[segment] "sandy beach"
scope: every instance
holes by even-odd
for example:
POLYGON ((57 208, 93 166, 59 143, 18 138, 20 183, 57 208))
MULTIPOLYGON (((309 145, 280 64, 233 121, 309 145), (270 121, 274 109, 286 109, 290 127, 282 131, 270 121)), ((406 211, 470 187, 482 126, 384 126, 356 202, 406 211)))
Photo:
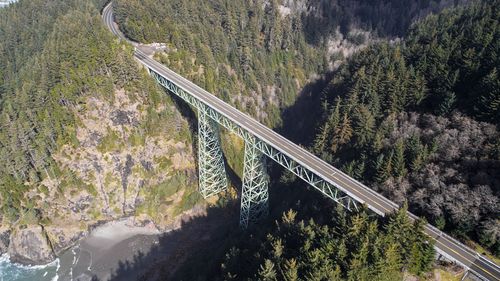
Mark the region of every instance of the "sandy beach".
MULTIPOLYGON (((150 254, 150 250, 159 243, 159 238, 162 233, 151 223, 144 226, 134 226, 131 218, 107 223, 94 229, 89 235, 73 248, 69 250, 60 257, 60 266, 58 273, 60 281, 85 281, 94 280, 104 281, 111 280, 124 268, 145 256, 149 259, 155 260, 155 256, 150 254)), ((127 277, 120 276, 120 280, 136 280, 137 276, 142 273, 138 270, 135 272, 128 271, 127 277)))

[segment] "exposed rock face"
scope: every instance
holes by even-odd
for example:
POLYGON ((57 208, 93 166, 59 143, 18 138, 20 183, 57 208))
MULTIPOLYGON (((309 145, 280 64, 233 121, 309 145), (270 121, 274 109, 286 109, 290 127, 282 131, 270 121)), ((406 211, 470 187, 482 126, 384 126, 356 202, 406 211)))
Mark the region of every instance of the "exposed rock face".
POLYGON ((64 226, 49 226, 44 228, 51 242, 54 251, 56 255, 60 255, 64 251, 72 246, 87 234, 87 231, 82 230, 78 225, 72 226, 74 225, 68 225, 64 226))
MULTIPOLYGON (((61 201, 59 206, 50 210, 49 216, 55 219, 59 214, 66 220, 74 222, 84 222, 88 225, 92 225, 98 220, 112 220, 135 213, 138 202, 144 202, 152 187, 167 181, 178 172, 187 173, 195 171, 194 160, 191 148, 181 141, 179 135, 182 127, 188 128, 188 124, 182 120, 182 116, 172 108, 161 107, 152 109, 159 113, 167 111, 172 115, 171 123, 161 124, 170 129, 165 135, 148 135, 141 128, 148 118, 145 105, 149 104, 139 95, 129 94, 122 90, 116 90, 113 101, 91 97, 79 108, 76 115, 80 121, 75 131, 80 146, 64 145, 61 151, 53 156, 60 167, 75 174, 88 188, 74 186, 67 188, 64 197, 68 202, 61 201)), ((51 194, 57 199, 58 183, 46 183, 51 194)), ((55 200, 48 198, 52 205, 55 200)))
POLYGON ((46 264, 85 236, 93 226, 127 216, 137 217, 140 223, 146 225, 157 225, 163 230, 177 217, 176 208, 190 194, 185 191, 194 192, 194 186, 197 182, 195 164, 192 148, 187 142, 186 136, 189 132, 189 126, 172 104, 164 103, 154 106, 141 93, 129 93, 124 90, 115 90, 112 98, 89 96, 85 103, 75 106, 75 116, 77 120, 76 133, 77 144, 65 144, 52 156, 61 171, 61 175, 51 174, 42 181, 40 188, 31 191, 26 195, 39 205, 35 207, 42 212, 48 223, 43 226, 32 225, 22 229, 4 223, 0 213, 0 254, 8 252, 14 262, 25 264, 46 264), (156 123, 151 133, 145 130, 147 124, 159 115, 169 116, 156 123))
POLYGON ((32 225, 22 229, 17 229, 12 233, 8 250, 11 260, 11 261, 24 264, 38 265, 47 264, 55 259, 55 255, 49 242, 46 237, 42 227, 38 225, 32 225))
POLYGON ((5 228, 0 228, 0 255, 2 255, 7 252, 9 246, 10 234, 10 230, 5 228))

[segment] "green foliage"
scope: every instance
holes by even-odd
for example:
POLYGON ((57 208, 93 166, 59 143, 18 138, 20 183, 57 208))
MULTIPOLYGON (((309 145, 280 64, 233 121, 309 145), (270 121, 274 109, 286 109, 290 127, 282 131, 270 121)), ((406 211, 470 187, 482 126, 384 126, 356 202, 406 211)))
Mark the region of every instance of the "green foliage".
MULTIPOLYGON (((283 8, 281 1, 270 1, 263 3, 256 1, 234 0, 197 1, 187 0, 118 0, 113 2, 116 18, 125 34, 133 40, 146 43, 163 42, 168 43, 168 50, 157 57, 160 61, 197 84, 271 126, 278 126, 281 122, 280 111, 292 105, 301 89, 312 75, 322 74, 330 70, 328 58, 328 41, 337 36, 336 31, 340 29, 350 42, 357 44, 365 43, 366 35, 358 32, 349 33, 350 29, 360 28, 377 33, 383 36, 404 34, 414 18, 418 17, 422 11, 437 11, 437 1, 421 0, 403 4, 399 0, 383 1, 347 1, 343 0, 329 1, 307 1, 305 5, 315 12, 310 13, 294 7, 283 8)), ((359 120, 370 130, 370 116, 362 115, 369 120, 359 120)), ((398 88, 392 88, 395 96, 398 88)))
POLYGON ((456 108, 478 119, 499 125, 500 121, 495 100, 498 100, 498 75, 496 69, 500 63, 499 51, 500 47, 498 40, 500 35, 499 26, 499 0, 492 1, 481 1, 462 9, 449 10, 435 16, 430 16, 419 24, 413 27, 406 41, 406 58, 425 78, 428 88, 428 97, 425 102, 425 106, 440 114, 447 114, 456 108), (485 101, 491 102, 491 106, 484 105, 485 101))
MULTIPOLYGON (((277 5, 264 6, 242 0, 234 1, 221 0, 208 2, 180 0, 172 1, 148 1, 127 0, 114 2, 116 18, 126 35, 135 40, 142 42, 168 42, 168 52, 156 57, 162 62, 202 87, 234 104, 237 108, 245 110, 255 116, 258 111, 277 113, 282 108, 290 105, 294 102, 300 87, 310 74, 325 72, 323 62, 317 60, 324 48, 315 48, 307 45, 303 34, 300 30, 300 15, 284 18, 279 15, 277 5), (265 102, 258 102, 258 96, 263 97, 265 102), (237 100, 233 99, 237 95, 243 96, 237 100), (278 103, 268 102, 272 99, 278 103), (271 86, 275 90, 267 90, 271 86)), ((278 114, 269 114, 258 118, 271 125, 277 125, 280 121, 278 114)))
MULTIPOLYGON (((76 130, 79 120, 75 119, 75 110, 86 110, 84 102, 87 98, 94 96, 101 99, 111 99, 115 89, 123 89, 136 92, 149 91, 154 99, 145 101, 145 106, 166 101, 151 81, 142 79, 143 73, 139 72, 132 58, 132 48, 121 45, 118 41, 105 27, 99 14, 104 1, 42 1, 22 1, 0 11, 0 160, 0 207, 10 221, 14 221, 34 205, 24 196, 28 191, 36 189, 44 179, 62 178, 59 188, 60 195, 74 187, 86 188, 94 195, 96 189, 76 180, 76 175, 61 171, 51 156, 64 145, 77 146, 76 130)), ((111 132, 104 139, 99 148, 102 152, 119 148, 118 134, 111 132)), ((140 139, 135 138, 135 143, 141 143, 140 139)), ((168 113, 160 113, 162 119, 168 113)))
POLYGON ((326 160, 382 192, 398 203, 408 200, 413 211, 423 215, 461 237, 481 240, 495 252, 499 245, 483 237, 480 226, 499 215, 498 208, 499 173, 494 171, 498 165, 497 145, 500 134, 498 70, 500 47, 499 9, 500 1, 490 1, 478 1, 464 7, 447 10, 437 15, 432 15, 413 25, 404 41, 400 43, 390 44, 382 42, 374 44, 354 55, 337 71, 324 93, 320 124, 312 149, 326 160), (465 195, 471 200, 459 200, 465 195), (478 200, 476 204, 467 204, 472 200, 478 200))
POLYGON ((121 146, 120 142, 120 138, 118 135, 118 133, 113 130, 109 129, 111 130, 108 130, 108 134, 102 138, 97 148, 101 153, 115 151, 113 150, 118 150, 121 146))
POLYGON ((296 214, 293 210, 283 214, 283 218, 267 234, 252 238, 241 246, 228 251, 222 267, 223 275, 229 280, 236 276, 240 280, 400 280, 403 275, 403 270, 408 269, 411 273, 419 275, 429 271, 433 262, 434 249, 432 244, 422 231, 423 222, 419 221, 412 223, 406 214, 407 209, 404 207, 384 221, 370 217, 364 212, 347 217, 342 209, 338 209, 331 217, 327 224, 318 224, 312 219, 305 221, 296 219, 296 214))
POLYGON ((184 187, 186 178, 183 174, 177 173, 169 179, 155 186, 152 186, 147 194, 147 196, 145 199, 145 205, 149 206, 148 209, 154 210, 163 202, 164 202, 170 197, 176 193, 182 188, 184 187))
POLYGON ((178 204, 174 206, 174 216, 192 208, 203 199, 202 198, 198 191, 193 189, 188 183, 188 179, 184 173, 178 172, 166 180, 156 185, 150 187, 146 190, 141 191, 144 197, 144 201, 137 207, 137 213, 146 213, 154 219, 162 220, 160 219, 167 215, 165 207, 171 205, 175 201, 176 203, 179 198, 176 197, 183 195, 178 204))
POLYGON ((203 198, 200 193, 196 190, 187 190, 184 194, 181 201, 180 205, 176 206, 176 208, 174 214, 175 215, 181 214, 183 212, 191 209, 198 203, 203 200, 203 198))

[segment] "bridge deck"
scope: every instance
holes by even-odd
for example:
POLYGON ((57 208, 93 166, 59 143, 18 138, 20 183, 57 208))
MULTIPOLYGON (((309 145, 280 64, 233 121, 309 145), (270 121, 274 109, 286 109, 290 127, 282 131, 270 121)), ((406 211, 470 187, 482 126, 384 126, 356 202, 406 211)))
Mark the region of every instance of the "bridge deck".
MULTIPOLYGON (((156 73, 171 81, 179 87, 213 109, 260 139, 288 156, 325 180, 337 186, 345 193, 357 201, 365 204, 373 211, 383 216, 397 210, 398 205, 337 169, 298 145, 292 142, 265 126, 248 115, 238 110, 161 64, 145 55, 138 47, 135 53, 136 58, 144 65, 156 73)), ((500 281, 500 267, 429 224, 425 228, 425 232, 436 241, 435 246, 438 252, 470 269, 487 280, 500 281)), ((125 41, 126 39, 113 22, 113 16, 110 4, 103 11, 103 18, 111 31, 125 41)), ((412 219, 417 219, 415 215, 408 213, 412 219)))

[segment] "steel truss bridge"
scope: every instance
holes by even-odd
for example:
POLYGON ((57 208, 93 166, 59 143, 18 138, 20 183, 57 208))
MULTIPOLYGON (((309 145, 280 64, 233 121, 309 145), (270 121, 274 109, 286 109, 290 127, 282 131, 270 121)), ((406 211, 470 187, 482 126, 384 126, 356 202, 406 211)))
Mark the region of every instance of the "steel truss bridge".
MULTIPOLYGON (((103 19, 110 30, 123 41, 127 41, 136 47, 134 55, 139 62, 146 67, 150 74, 161 86, 193 107, 198 112, 198 123, 199 191, 205 199, 227 189, 228 182, 223 154, 220 143, 219 125, 242 138, 245 142, 244 166, 242 184, 240 219, 240 226, 244 228, 266 215, 268 211, 268 195, 269 177, 266 170, 266 160, 272 160, 291 172, 327 197, 350 210, 358 210, 363 203, 375 213, 384 216, 397 210, 399 206, 381 195, 315 156, 303 148, 297 145, 243 113, 161 64, 147 56, 136 43, 128 41, 119 30, 113 19, 112 2, 103 9, 103 19)), ((500 281, 500 270, 499 266, 431 225, 427 223, 424 232, 435 241, 435 248, 440 255, 464 267, 470 273, 483 280, 500 281)), ((412 220, 418 219, 415 215, 408 213, 412 220)))

